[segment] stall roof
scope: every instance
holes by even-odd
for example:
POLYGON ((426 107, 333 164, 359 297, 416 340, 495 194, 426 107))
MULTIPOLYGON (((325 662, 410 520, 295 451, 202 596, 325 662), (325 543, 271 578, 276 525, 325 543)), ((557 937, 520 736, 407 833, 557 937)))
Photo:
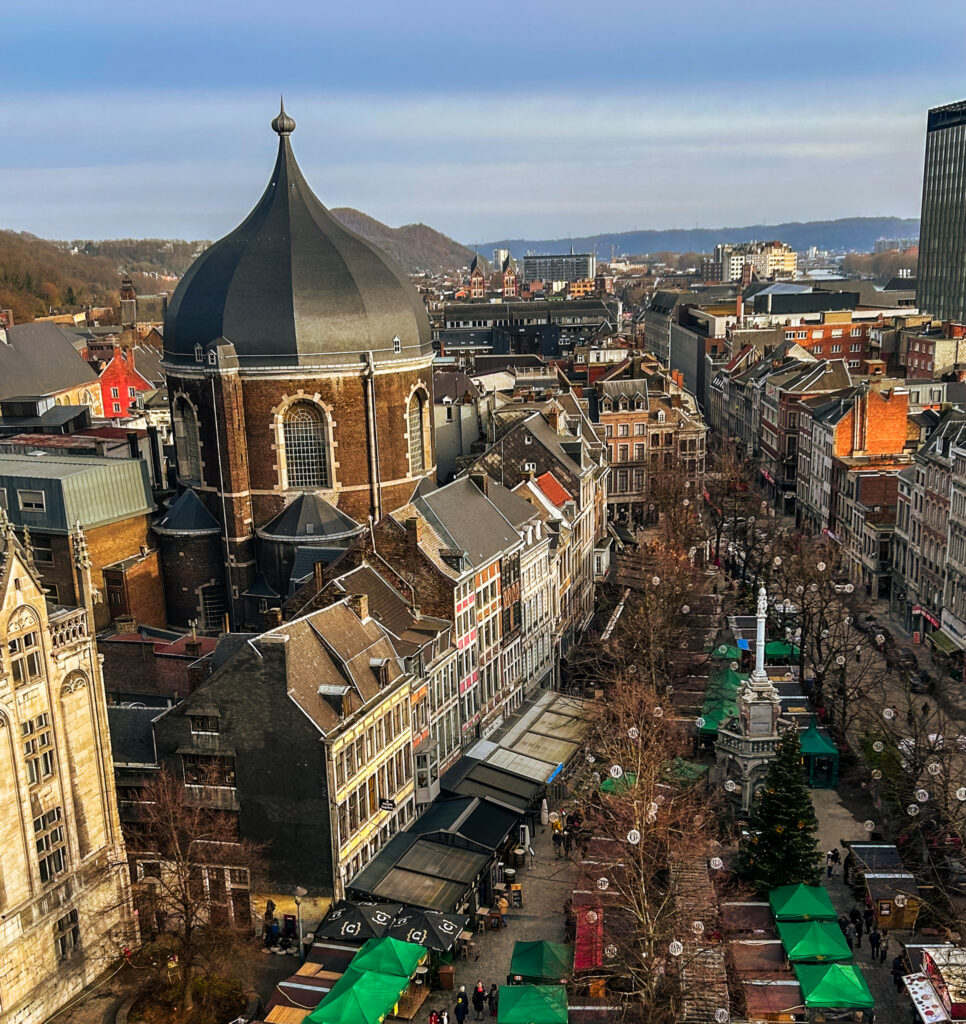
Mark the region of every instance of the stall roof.
POLYGON ((438 910, 442 912, 451 910, 461 899, 467 888, 467 883, 447 880, 394 867, 379 884, 372 890, 372 894, 381 898, 402 900, 420 908, 438 910))
POLYGON ((800 883, 780 887, 769 891, 769 904, 777 921, 800 921, 813 920, 836 921, 837 915, 827 890, 819 886, 808 886, 800 883))
POLYGON ((833 921, 779 921, 776 927, 790 961, 830 962, 835 961, 852 961, 852 952, 839 925, 833 921))
POLYGON ((801 987, 796 979, 752 979, 743 981, 743 988, 747 1012, 750 1017, 761 1017, 767 1014, 785 1014, 797 1010, 801 1011, 804 1005, 801 987))
POLYGON ((829 964, 795 964, 795 972, 802 989, 805 1005, 810 1008, 873 1008, 874 1000, 860 970, 852 964, 833 963, 829 964))
POLYGON ((873 901, 884 900, 891 900, 896 894, 902 894, 912 898, 918 898, 918 886, 915 876, 905 872, 865 872, 863 876, 870 897, 873 901))
POLYGON ((738 975, 742 977, 753 975, 790 975, 791 971, 784 954, 784 949, 780 940, 776 939, 764 940, 732 940, 729 947, 738 975))
POLYGON ((897 847, 893 844, 878 843, 858 841, 847 844, 850 850, 855 856, 858 863, 857 868, 862 871, 872 871, 883 869, 902 868, 902 861, 897 847))
POLYGON ((723 932, 733 934, 753 934, 757 935, 774 934, 774 920, 768 902, 725 902, 719 906, 719 922, 723 932))
POLYGON ((461 767, 461 762, 467 758, 463 758, 441 779, 441 788, 445 791, 463 795, 489 796, 498 801, 524 811, 541 790, 543 783, 523 778, 503 769, 476 761, 470 765, 467 770, 459 771, 458 776, 453 776, 461 767), (451 781, 451 776, 458 779, 454 785, 451 781))
POLYGON ((519 822, 520 816, 516 811, 486 797, 463 796, 465 797, 438 798, 410 827, 408 831, 422 835, 443 832, 458 836, 491 850, 497 850, 519 822))
POLYGON ((489 757, 486 763, 520 776, 545 780, 550 778, 558 768, 558 763, 551 763, 526 754, 503 748, 499 746, 489 757))

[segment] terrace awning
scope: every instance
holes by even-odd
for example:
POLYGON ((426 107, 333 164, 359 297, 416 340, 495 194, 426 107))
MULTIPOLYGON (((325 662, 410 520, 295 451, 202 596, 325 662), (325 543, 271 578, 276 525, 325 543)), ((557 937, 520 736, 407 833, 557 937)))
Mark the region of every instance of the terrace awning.
POLYGON ((950 636, 942 630, 936 630, 928 635, 927 638, 934 648, 944 655, 949 656, 959 652, 960 648, 950 636))

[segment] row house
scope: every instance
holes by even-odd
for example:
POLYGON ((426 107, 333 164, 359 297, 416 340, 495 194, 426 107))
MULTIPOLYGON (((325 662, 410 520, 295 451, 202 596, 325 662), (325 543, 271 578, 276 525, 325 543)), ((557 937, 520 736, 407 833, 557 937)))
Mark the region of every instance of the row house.
POLYGON ((340 601, 235 644, 226 639, 226 650, 217 654, 218 667, 204 683, 153 723, 158 760, 184 780, 195 799, 234 819, 240 836, 265 844, 273 881, 281 892, 299 884, 339 899, 349 881, 396 832, 406 827, 416 815, 411 704, 415 683, 380 623, 372 616, 365 596, 348 595, 340 601))
POLYGON ((697 491, 703 482, 706 465, 706 437, 708 429, 692 395, 663 375, 631 376, 629 363, 623 371, 617 370, 597 382, 590 396, 591 417, 603 438, 611 467, 608 491, 608 518, 638 525, 647 519, 653 481, 679 474, 697 491))
POLYGON ((850 385, 851 380, 848 368, 842 360, 821 360, 802 364, 791 362, 763 380, 760 404, 760 470, 775 506, 788 514, 794 510, 799 430, 799 403, 802 399, 835 391, 850 385))
POLYGON ((893 556, 895 583, 892 604, 908 630, 927 636, 943 630, 947 618, 954 639, 936 637, 936 645, 966 646, 966 638, 958 639, 954 621, 944 612, 947 588, 947 555, 950 545, 950 514, 956 448, 966 445, 966 412, 954 407, 945 412, 923 447, 915 454, 912 470, 901 475, 899 482, 896 539, 893 556))
POLYGON ((961 377, 966 368, 966 324, 946 321, 941 323, 924 323, 918 326, 909 326, 899 332, 899 345, 898 360, 909 376, 934 378, 954 373, 961 377))

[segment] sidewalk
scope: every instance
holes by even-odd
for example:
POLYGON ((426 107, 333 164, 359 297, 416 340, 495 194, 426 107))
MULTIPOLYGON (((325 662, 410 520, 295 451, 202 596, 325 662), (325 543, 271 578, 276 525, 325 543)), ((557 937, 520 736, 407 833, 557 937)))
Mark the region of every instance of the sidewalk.
MULTIPOLYGON (((825 878, 824 852, 838 846, 844 857, 846 852, 842 846, 843 841, 865 840, 867 833, 862 822, 858 821, 844 805, 836 790, 816 788, 811 794, 819 826, 817 839, 823 854, 822 863, 823 874, 822 883, 826 888, 838 913, 847 916, 856 905, 864 912, 865 906, 856 902, 850 888, 844 884, 840 865, 838 875, 830 879, 825 878)), ((897 995, 891 976, 892 958, 900 952, 898 938, 909 940, 913 933, 888 931, 889 945, 886 963, 871 960, 867 937, 863 933, 862 946, 854 951, 854 962, 861 971, 875 1000, 876 1022, 904 1022, 909 1019, 912 1005, 906 994, 897 995)))

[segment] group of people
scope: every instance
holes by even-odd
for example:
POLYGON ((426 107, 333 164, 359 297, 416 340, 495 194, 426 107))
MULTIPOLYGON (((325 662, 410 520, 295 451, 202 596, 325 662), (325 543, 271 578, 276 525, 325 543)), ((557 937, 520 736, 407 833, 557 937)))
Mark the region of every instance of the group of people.
MULTIPOLYGON (((460 986, 453 1014, 457 1024, 464 1024, 468 1017, 471 1005, 475 1015, 474 1020, 479 1021, 483 1020, 487 1011, 492 1018, 497 1016, 499 993, 498 985, 492 984, 488 991, 479 979, 471 995, 466 994, 465 986, 460 986)), ((449 1012, 445 1009, 438 1011, 434 1009, 429 1014, 428 1024, 449 1024, 450 1020, 449 1012)))
POLYGON ((867 933, 872 962, 878 961, 885 964, 889 946, 888 935, 881 934, 876 925, 874 910, 868 906, 862 911, 858 905, 852 909, 847 917, 843 915, 837 920, 850 950, 862 948, 862 939, 863 933, 867 933))
POLYGON ((560 859, 562 854, 569 858, 571 851, 576 843, 580 840, 583 821, 580 811, 575 809, 571 811, 562 810, 557 818, 551 822, 552 833, 551 838, 555 853, 555 858, 560 859))

